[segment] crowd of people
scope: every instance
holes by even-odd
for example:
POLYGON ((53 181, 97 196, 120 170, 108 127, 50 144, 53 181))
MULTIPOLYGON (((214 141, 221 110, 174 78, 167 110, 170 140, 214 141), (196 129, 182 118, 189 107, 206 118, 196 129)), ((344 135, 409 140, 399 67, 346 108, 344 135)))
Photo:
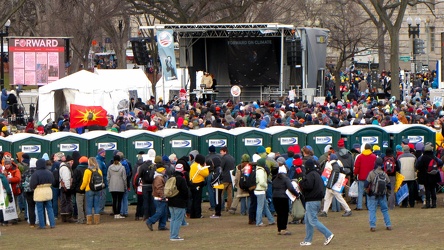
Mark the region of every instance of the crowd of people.
MULTIPOLYGON (((59 223, 99 224, 101 215, 105 214, 106 192, 112 195, 112 214, 116 220, 128 217, 128 195, 132 187, 137 195, 135 220, 143 220, 152 232, 156 223, 158 231, 170 231, 170 241, 181 241, 180 228, 188 225, 187 219, 203 219, 202 207, 203 191, 207 190, 210 208, 214 213, 209 219, 219 219, 236 213, 240 203, 240 214, 248 217, 248 224, 260 227, 276 225, 278 235, 292 235, 287 229, 287 224, 305 224, 306 235, 300 245, 305 246, 311 245, 315 227, 323 234, 327 246, 335 235, 319 221, 318 217, 328 217, 328 210, 341 211, 339 204, 344 208, 343 218, 353 216, 351 205, 356 204, 354 211, 368 209, 370 232, 376 231, 376 210, 379 205, 383 215, 386 230, 392 230, 393 226, 388 211, 396 208, 395 187, 397 172, 404 177, 403 181, 408 187, 408 197, 399 204, 400 208, 413 207, 419 201, 424 209, 437 208, 436 186, 442 182, 440 174, 430 174, 430 163, 434 162, 440 170, 443 164, 440 152, 435 153, 435 146, 430 143, 418 143, 414 145, 405 139, 394 149, 388 148, 383 152, 378 145, 360 144, 355 143, 351 148, 345 148, 345 141, 341 138, 336 145, 326 145, 323 155, 316 155, 309 144, 301 148, 297 145, 290 146, 286 152, 275 152, 269 147, 259 146, 254 155, 242 154, 240 165, 225 147, 221 147, 217 153, 215 146, 210 146, 207 152, 190 151, 188 155, 178 157, 174 154, 161 156, 152 149, 138 152, 137 162, 130 163, 120 151, 115 150, 112 159, 105 160, 106 152, 102 147, 93 157, 81 156, 77 151, 70 155, 59 152, 49 157, 46 152, 41 159, 31 158, 26 154, 18 153, 14 159, 9 152, 2 152, 2 170, 0 177, 9 201, 17 203, 17 209, 32 228, 45 229, 47 219, 52 229, 59 223), (350 183, 357 182, 358 194, 356 198, 352 198, 345 192, 334 190, 339 174, 344 174, 350 183), (375 181, 382 173, 385 192, 379 193, 374 189, 375 181), (305 217, 296 217, 301 209, 305 210, 305 217), (330 173, 328 180, 322 179, 326 172, 330 173), (296 207, 297 202, 303 203, 303 207, 296 207), (174 177, 174 185, 168 182, 174 177), (173 185, 175 194, 170 195, 173 185)), ((0 212, 1 225, 15 224, 18 220, 6 221, 0 212)))

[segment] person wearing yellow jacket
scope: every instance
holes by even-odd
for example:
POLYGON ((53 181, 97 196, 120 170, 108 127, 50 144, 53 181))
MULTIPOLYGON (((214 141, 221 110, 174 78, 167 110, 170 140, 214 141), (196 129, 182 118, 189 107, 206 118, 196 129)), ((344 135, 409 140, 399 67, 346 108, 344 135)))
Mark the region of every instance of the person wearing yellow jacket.
POLYGON ((190 187, 192 198, 192 202, 190 212, 190 218, 203 218, 202 213, 201 205, 202 201, 202 190, 205 182, 205 178, 209 175, 209 171, 208 166, 205 166, 205 156, 197 153, 194 163, 192 163, 190 167, 190 171, 189 175, 191 184, 192 186, 190 187))
POLYGON ((83 181, 80 190, 85 190, 86 202, 86 211, 87 225, 92 225, 92 210, 94 207, 94 224, 100 224, 100 213, 99 215, 100 207, 100 195, 101 191, 99 190, 94 191, 90 189, 90 184, 93 173, 97 171, 102 177, 103 182, 103 177, 102 172, 99 167, 97 161, 95 157, 90 157, 88 160, 88 169, 84 171, 83 181))

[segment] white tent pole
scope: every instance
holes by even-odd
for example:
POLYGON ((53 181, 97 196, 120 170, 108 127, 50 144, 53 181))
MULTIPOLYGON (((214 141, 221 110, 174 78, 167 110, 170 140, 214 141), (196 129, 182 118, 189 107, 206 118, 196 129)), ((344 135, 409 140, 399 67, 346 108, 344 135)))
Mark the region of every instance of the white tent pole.
POLYGON ((280 77, 279 81, 280 85, 280 94, 281 98, 283 96, 283 92, 284 70, 284 30, 282 27, 281 32, 281 50, 280 67, 280 77))

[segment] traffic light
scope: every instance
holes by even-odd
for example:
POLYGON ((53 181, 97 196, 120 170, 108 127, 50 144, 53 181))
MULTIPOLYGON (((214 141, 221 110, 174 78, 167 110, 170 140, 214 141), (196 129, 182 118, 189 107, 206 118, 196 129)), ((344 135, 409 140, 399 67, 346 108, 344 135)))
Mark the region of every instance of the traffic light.
POLYGON ((146 40, 144 39, 137 38, 131 40, 132 48, 134 59, 137 65, 147 65, 149 60, 148 57, 148 50, 146 44, 146 40))
POLYGON ((300 39, 294 39, 296 40, 287 41, 286 45, 287 49, 287 65, 298 66, 302 66, 302 53, 303 49, 302 42, 300 39))
POLYGON ((424 44, 424 40, 417 38, 416 37, 413 41, 413 53, 416 54, 425 54, 424 50, 425 48, 424 44))

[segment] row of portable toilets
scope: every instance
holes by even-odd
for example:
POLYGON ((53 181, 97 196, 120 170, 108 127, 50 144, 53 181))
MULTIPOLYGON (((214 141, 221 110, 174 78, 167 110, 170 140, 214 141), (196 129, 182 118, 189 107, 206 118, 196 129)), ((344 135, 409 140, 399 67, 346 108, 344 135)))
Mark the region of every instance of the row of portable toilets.
MULTIPOLYGON (((301 148, 306 145, 310 145, 317 156, 322 155, 326 145, 330 144, 335 148, 339 139, 344 138, 346 148, 351 148, 353 143, 379 145, 383 152, 388 147, 394 147, 407 137, 411 143, 415 144, 419 142, 431 142, 435 145, 435 130, 423 125, 395 125, 384 127, 372 125, 359 125, 336 128, 320 125, 311 125, 299 129, 283 126, 278 126, 265 129, 248 128, 239 128, 228 130, 213 128, 203 128, 195 130, 168 129, 155 132, 143 130, 131 130, 120 133, 116 133, 105 131, 93 131, 80 135, 67 132, 59 132, 44 136, 24 133, 10 136, 0 139, 0 151, 11 152, 14 157, 17 152, 24 152, 35 158, 41 158, 44 153, 53 154, 61 151, 68 155, 77 150, 81 155, 90 156, 96 156, 98 148, 106 149, 106 163, 112 159, 114 150, 118 150, 124 153, 125 157, 134 165, 137 153, 141 151, 147 152, 151 147, 155 150, 157 155, 169 155, 173 153, 179 158, 196 149, 203 155, 207 155, 209 146, 214 145, 217 153, 221 147, 226 146, 229 153, 235 157, 237 163, 240 163, 241 155, 246 153, 250 155, 254 154, 259 146, 271 147, 273 152, 286 153, 289 146, 298 144, 301 148)), ((130 202, 136 202, 136 197, 133 191, 129 196, 130 202)), ((110 196, 107 200, 111 201, 110 196)))

